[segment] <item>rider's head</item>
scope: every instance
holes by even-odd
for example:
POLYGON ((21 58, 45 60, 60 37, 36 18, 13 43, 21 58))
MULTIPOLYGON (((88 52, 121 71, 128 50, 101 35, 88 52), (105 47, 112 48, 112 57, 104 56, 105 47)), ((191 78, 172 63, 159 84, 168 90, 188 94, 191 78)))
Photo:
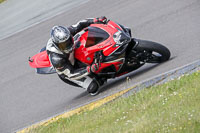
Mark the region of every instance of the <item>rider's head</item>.
POLYGON ((72 35, 71 35, 69 30, 61 26, 54 26, 52 29, 51 34, 51 38, 54 43, 58 49, 59 49, 63 52, 65 53, 69 53, 72 52, 73 48, 73 45, 74 43, 72 35))

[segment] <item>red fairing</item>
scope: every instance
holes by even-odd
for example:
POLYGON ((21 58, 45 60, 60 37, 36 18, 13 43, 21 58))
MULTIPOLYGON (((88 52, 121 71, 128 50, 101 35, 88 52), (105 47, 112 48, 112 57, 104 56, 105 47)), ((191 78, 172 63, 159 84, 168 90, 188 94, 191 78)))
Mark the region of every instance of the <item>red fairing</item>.
MULTIPOLYGON (((106 24, 93 24, 89 26, 91 27, 95 27, 100 29, 104 31, 108 34, 108 38, 105 40, 101 42, 91 46, 88 46, 88 42, 89 42, 94 40, 88 40, 88 35, 89 31, 87 30, 82 34, 78 41, 80 42, 80 46, 77 48, 75 48, 75 58, 80 61, 88 65, 90 65, 92 64, 94 60, 94 56, 95 52, 103 50, 103 54, 106 56, 108 56, 117 49, 120 47, 118 46, 114 47, 115 43, 116 44, 113 38, 113 35, 118 31, 117 28, 123 30, 117 24, 112 21, 109 21, 109 23, 105 25, 106 24)), ((104 62, 106 63, 101 63, 101 67, 99 69, 96 73, 98 73, 103 69, 111 65, 114 65, 117 71, 119 70, 119 66, 124 62, 107 62, 109 63, 104 62)))
POLYGON ((44 51, 35 55, 30 59, 32 61, 29 61, 29 65, 33 68, 40 68, 51 67, 52 66, 49 60, 49 58, 47 54, 47 51, 44 51))
POLYGON ((117 69, 115 70, 118 71, 120 67, 123 63, 124 62, 114 62, 110 63, 101 63, 101 66, 100 66, 98 71, 94 72, 97 73, 101 72, 101 70, 111 65, 115 65, 113 66, 117 69))
MULTIPOLYGON (((108 56, 112 54, 115 50, 116 50, 121 46, 115 46, 116 42, 114 41, 113 36, 118 30, 118 29, 123 30, 117 24, 112 21, 109 21, 108 24, 94 24, 90 25, 91 30, 92 34, 90 35, 89 34, 89 30, 84 30, 84 31, 78 39, 76 40, 75 41, 80 43, 78 47, 76 45, 74 50, 75 54, 75 59, 76 59, 88 65, 92 65, 93 62, 94 64, 94 56, 97 51, 103 51, 104 56, 108 56), (99 34, 104 38, 103 41, 97 42, 96 43, 95 36, 90 37, 94 34, 99 34), (100 31, 105 33, 104 34, 100 33, 100 31)), ((43 68, 50 67, 52 66, 49 60, 46 50, 44 51, 39 53, 33 56, 29 61, 30 66, 34 68, 43 68)), ((113 64, 117 71, 119 70, 121 65, 123 64, 123 60, 117 60, 115 61, 109 62, 105 62, 101 63, 99 70, 95 73, 97 73, 101 72, 101 70, 113 64)))

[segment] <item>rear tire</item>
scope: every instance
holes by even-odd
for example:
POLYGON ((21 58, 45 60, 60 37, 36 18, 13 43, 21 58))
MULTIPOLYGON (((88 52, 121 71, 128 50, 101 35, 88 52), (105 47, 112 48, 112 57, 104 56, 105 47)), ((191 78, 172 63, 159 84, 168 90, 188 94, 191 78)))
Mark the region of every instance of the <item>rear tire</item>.
POLYGON ((134 39, 137 44, 138 42, 138 44, 134 50, 135 50, 139 53, 143 54, 142 58, 138 60, 144 61, 142 60, 144 60, 145 63, 159 63, 169 60, 171 54, 170 53, 169 49, 161 44, 155 42, 149 41, 144 40, 134 39))

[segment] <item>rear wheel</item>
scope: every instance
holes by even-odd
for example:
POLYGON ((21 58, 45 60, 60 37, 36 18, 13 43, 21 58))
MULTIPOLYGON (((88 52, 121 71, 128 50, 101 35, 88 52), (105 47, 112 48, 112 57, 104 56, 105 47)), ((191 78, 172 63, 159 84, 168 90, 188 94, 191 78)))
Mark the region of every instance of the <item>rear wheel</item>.
POLYGON ((135 41, 138 45, 134 49, 136 52, 137 53, 136 58, 140 61, 147 63, 160 63, 166 61, 170 58, 170 53, 169 49, 164 46, 161 44, 155 42, 149 41, 144 40, 134 39, 135 41))

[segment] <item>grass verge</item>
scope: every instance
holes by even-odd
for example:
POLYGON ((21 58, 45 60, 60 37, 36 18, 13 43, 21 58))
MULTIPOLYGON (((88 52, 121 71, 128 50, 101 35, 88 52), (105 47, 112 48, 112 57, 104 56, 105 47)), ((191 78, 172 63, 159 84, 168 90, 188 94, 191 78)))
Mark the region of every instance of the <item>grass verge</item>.
POLYGON ((0 3, 4 2, 6 0, 0 0, 0 3))
POLYGON ((95 132, 100 133, 104 132, 106 133, 113 132, 128 133, 135 132, 133 133, 155 132, 153 133, 162 132, 187 133, 189 132, 194 133, 200 131, 200 72, 197 72, 190 75, 184 76, 178 79, 169 82, 162 85, 152 87, 144 89, 126 98, 119 98, 113 101, 91 111, 86 111, 68 118, 62 118, 46 126, 42 125, 34 129, 29 130, 29 132, 44 133, 54 133, 59 132, 72 133, 86 133, 90 132, 93 133, 95 132))

